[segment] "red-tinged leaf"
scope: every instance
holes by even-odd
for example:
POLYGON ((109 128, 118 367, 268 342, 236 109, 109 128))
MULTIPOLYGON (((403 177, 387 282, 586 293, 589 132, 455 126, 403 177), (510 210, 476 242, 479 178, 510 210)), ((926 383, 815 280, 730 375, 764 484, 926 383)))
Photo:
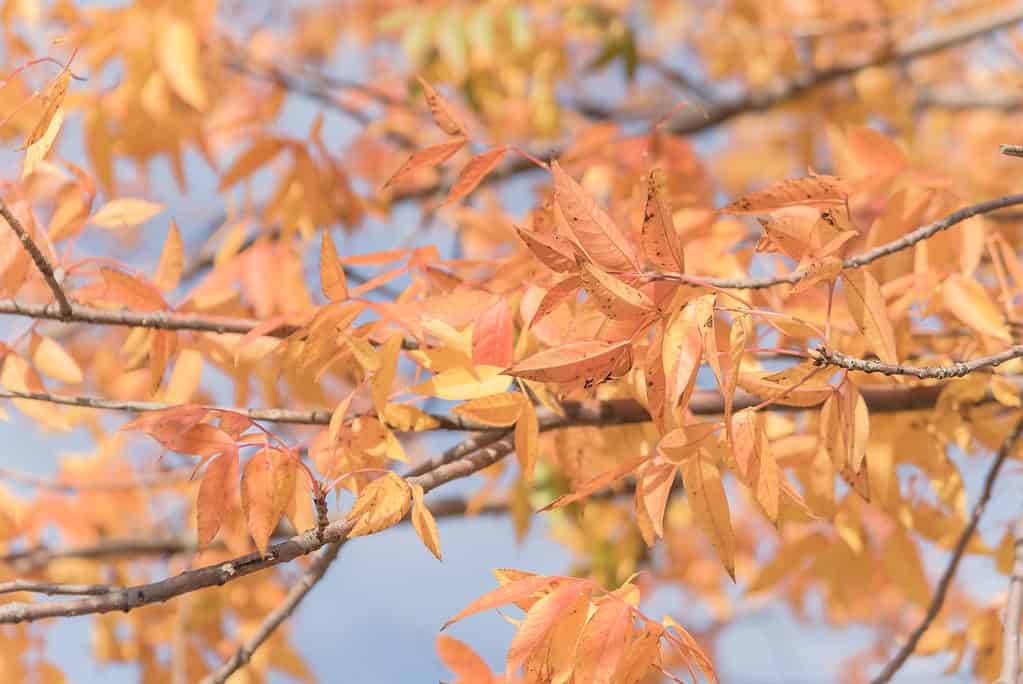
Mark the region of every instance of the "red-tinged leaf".
POLYGON ((219 428, 208 423, 199 423, 182 433, 173 435, 163 431, 158 432, 150 431, 151 435, 167 448, 180 453, 204 457, 236 449, 236 443, 227 433, 219 428))
POLYGON ((512 363, 514 358, 514 333, 512 315, 505 297, 499 297, 488 307, 481 312, 474 323, 472 337, 472 357, 474 365, 489 365, 506 367, 512 363))
POLYGON ((844 205, 849 193, 842 179, 825 175, 815 175, 799 179, 786 180, 750 194, 723 207, 720 211, 724 213, 737 214, 746 214, 769 213, 778 209, 794 206, 808 206, 819 207, 844 205))
POLYGON ((490 684, 494 679, 494 674, 484 660, 462 641, 444 634, 438 634, 436 642, 436 647, 439 657, 446 667, 457 675, 459 684, 490 684))
POLYGON ((411 518, 415 531, 423 543, 437 559, 441 560, 439 536, 436 522, 432 513, 426 506, 423 500, 424 494, 423 488, 418 485, 412 485, 412 509, 411 518))
POLYGON ((467 136, 466 129, 452 104, 444 98, 423 78, 416 77, 424 91, 424 95, 435 124, 445 133, 452 136, 460 135, 467 136))
POLYGON ((585 580, 570 580, 562 583, 531 606, 523 620, 519 623, 517 631, 509 647, 506 664, 506 673, 515 673, 536 649, 542 645, 557 620, 576 603, 580 595, 589 590, 589 582, 585 580))
POLYGON ((881 290, 875 278, 865 268, 843 272, 847 305, 854 321, 879 359, 884 363, 898 364, 896 349, 894 328, 888 315, 881 290))
POLYGON ((735 541, 730 519, 728 504, 721 478, 718 468, 703 455, 703 453, 682 462, 681 468, 686 494, 697 525, 703 530, 715 548, 729 576, 735 579, 735 541))
POLYGON ((515 427, 514 438, 514 444, 521 471, 527 482, 532 482, 533 475, 538 454, 539 442, 539 425, 535 407, 532 402, 527 399, 523 398, 521 412, 515 427))
POLYGON ((639 467, 636 474, 636 494, 637 506, 641 503, 648 516, 657 537, 663 537, 663 520, 669 496, 671 492, 677 470, 677 465, 673 463, 660 463, 646 462, 639 467))
POLYGON ((456 202, 469 195, 500 162, 509 148, 504 145, 500 145, 475 157, 466 164, 460 172, 451 189, 447 198, 441 206, 456 202))
POLYGON ((550 288, 544 296, 533 315, 528 327, 532 328, 563 303, 574 297, 582 286, 582 279, 578 276, 572 275, 563 279, 550 288))
POLYGON ((319 269, 321 288, 324 295, 331 301, 340 301, 348 298, 348 292, 347 277, 344 270, 339 261, 335 246, 328 230, 324 229, 322 234, 319 269))
POLYGON ((507 375, 521 377, 539 382, 597 384, 609 378, 617 371, 623 373, 631 367, 632 359, 631 341, 612 343, 597 341, 583 341, 570 343, 540 352, 516 364, 503 372, 507 375))
POLYGON ((593 684, 612 684, 612 678, 624 653, 633 620, 632 608, 622 600, 606 599, 588 620, 581 633, 576 653, 577 663, 574 674, 577 681, 593 684))
POLYGON ((554 510, 588 497, 598 491, 602 490, 632 473, 650 457, 640 457, 631 460, 613 469, 604 472, 592 478, 578 487, 575 491, 558 497, 552 502, 540 509, 540 511, 554 510))
POLYGON ((346 519, 356 522, 348 537, 355 537, 373 534, 396 524, 407 514, 412 502, 412 490, 408 483, 393 472, 387 474, 375 480, 360 491, 357 499, 346 519))
POLYGON ((524 406, 527 402, 523 394, 516 392, 508 392, 476 398, 468 401, 453 408, 454 413, 474 421, 495 427, 510 427, 518 420, 524 406))
POLYGON ((285 141, 276 137, 261 137, 252 146, 238 156, 231 165, 221 176, 219 190, 223 192, 245 178, 251 176, 260 168, 272 161, 285 147, 285 141))
POLYGON ((653 312, 655 308, 653 303, 646 294, 609 274, 587 261, 579 259, 578 263, 582 284, 598 307, 611 320, 640 318, 653 312))
POLYGON ((196 509, 198 544, 201 549, 208 546, 227 519, 228 510, 233 501, 239 475, 238 450, 231 450, 215 458, 208 464, 199 487, 196 509))
POLYGON ((163 292, 170 292, 176 288, 180 279, 183 269, 184 259, 183 242, 177 223, 172 219, 170 226, 153 279, 153 284, 163 292))
POLYGON ((573 271, 576 267, 575 253, 572 243, 557 233, 541 233, 534 231, 529 231, 519 226, 515 226, 517 233, 526 245, 541 262, 549 268, 557 272, 573 271))
POLYGON ((623 233, 608 215, 578 183, 554 161, 551 165, 555 188, 555 198, 579 247, 584 251, 592 262, 607 270, 637 272, 639 268, 634 250, 623 233))
POLYGON ((275 488, 268 449, 263 449, 248 460, 242 476, 241 497, 242 507, 249 531, 260 553, 265 555, 270 536, 277 523, 277 519, 274 519, 274 500, 275 488))
POLYGON ((560 581, 558 577, 538 575, 526 575, 525 577, 508 582, 496 589, 478 598, 442 626, 442 631, 452 624, 472 615, 513 603, 529 598, 554 583, 560 581))
POLYGON ((401 178, 419 169, 437 166, 451 157, 461 149, 466 142, 465 138, 457 138, 457 139, 428 147, 413 153, 386 182, 383 187, 387 188, 401 178))
POLYGON ((667 173, 661 168, 655 168, 649 173, 646 202, 642 232, 642 245, 648 261, 656 268, 662 271, 682 273, 685 269, 683 252, 680 240, 674 225, 672 212, 667 193, 667 173))

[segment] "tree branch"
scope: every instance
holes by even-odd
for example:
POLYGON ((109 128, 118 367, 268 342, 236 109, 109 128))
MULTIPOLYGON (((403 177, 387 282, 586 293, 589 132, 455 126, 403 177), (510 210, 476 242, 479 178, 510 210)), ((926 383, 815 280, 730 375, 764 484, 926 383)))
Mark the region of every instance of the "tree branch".
POLYGON ((933 379, 942 380, 950 378, 959 378, 979 369, 994 367, 1006 362, 1023 356, 1023 345, 1016 345, 996 354, 949 365, 925 366, 916 366, 901 364, 887 364, 879 361, 855 358, 836 351, 829 350, 822 346, 814 351, 815 365, 840 367, 847 370, 868 373, 877 373, 889 376, 901 375, 915 377, 921 379, 933 379))
POLYGON ((1014 560, 1011 573, 1003 630, 1003 660, 1000 676, 993 684, 1017 684, 1020 670, 1020 627, 1023 616, 1023 515, 1017 522, 1014 546, 1014 560))
POLYGON ((110 585, 65 584, 16 579, 11 581, 0 583, 0 594, 23 592, 37 593, 49 595, 99 595, 108 594, 118 590, 120 588, 110 585))
POLYGON ((1002 443, 985 478, 982 490, 969 519, 954 548, 950 559, 938 583, 934 594, 924 617, 918 625, 910 634, 906 642, 882 670, 880 674, 872 680, 872 684, 883 684, 888 683, 914 651, 919 641, 940 611, 959 564, 976 529, 986 506, 991 497, 994 485, 1002 466, 1014 449, 1023 431, 1023 417, 1020 417, 1007 438, 1002 443))
POLYGON ((248 662, 255 651, 294 611, 315 585, 319 582, 336 559, 344 542, 328 544, 298 582, 293 585, 282 603, 265 617, 255 633, 240 646, 231 657, 213 672, 202 680, 201 684, 223 684, 236 671, 248 662))
POLYGON ((57 303, 59 312, 62 320, 67 320, 71 314, 71 304, 68 300, 49 260, 42 252, 31 236, 14 215, 4 201, 0 198, 0 214, 15 233, 30 256, 52 292, 57 303))

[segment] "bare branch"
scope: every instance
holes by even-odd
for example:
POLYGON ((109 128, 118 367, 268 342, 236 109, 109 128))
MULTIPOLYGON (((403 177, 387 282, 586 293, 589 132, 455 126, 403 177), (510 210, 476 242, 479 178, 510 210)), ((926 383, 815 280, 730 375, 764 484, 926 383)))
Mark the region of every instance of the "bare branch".
POLYGON ((872 680, 872 684, 884 684, 890 680, 912 654, 921 638, 940 611, 959 564, 976 529, 986 506, 991 497, 995 482, 1004 463, 1014 449, 1023 431, 1023 417, 1020 417, 1010 433, 1002 443, 985 478, 981 493, 973 508, 970 517, 953 550, 949 561, 937 584, 934 594, 924 617, 918 625, 910 634, 905 643, 883 669, 879 675, 872 680))
POLYGON ((1014 560, 1011 574, 1003 628, 1003 660, 1000 676, 993 684, 1017 684, 1020 670, 1020 625, 1023 618, 1023 515, 1017 522, 1014 546, 1014 560))
POLYGON ((339 554, 343 542, 339 542, 327 545, 298 582, 293 585, 282 603, 265 617, 256 632, 239 647, 231 657, 212 673, 202 680, 202 684, 222 684, 236 671, 248 662, 255 651, 294 611, 316 584, 320 581, 339 554))
POLYGON ((49 260, 42 252, 31 236, 9 209, 5 202, 0 199, 0 214, 15 233, 30 256, 55 297, 62 320, 67 320, 71 314, 71 304, 68 300, 49 260))
POLYGON ((50 595, 99 595, 108 594, 120 589, 111 585, 63 584, 16 579, 11 581, 0 583, 0 594, 26 592, 50 595))
POLYGON ((1006 156, 1023 157, 1023 145, 1016 145, 1002 144, 1000 147, 1000 152, 1006 156))
POLYGON ((830 365, 853 371, 868 373, 877 373, 889 376, 901 375, 915 377, 921 379, 938 379, 959 378, 979 369, 994 367, 1014 359, 1023 357, 1023 345, 1016 345, 996 354, 949 365, 925 366, 916 366, 901 364, 888 364, 873 360, 855 358, 836 351, 829 350, 822 346, 815 350, 815 365, 821 366, 830 365))

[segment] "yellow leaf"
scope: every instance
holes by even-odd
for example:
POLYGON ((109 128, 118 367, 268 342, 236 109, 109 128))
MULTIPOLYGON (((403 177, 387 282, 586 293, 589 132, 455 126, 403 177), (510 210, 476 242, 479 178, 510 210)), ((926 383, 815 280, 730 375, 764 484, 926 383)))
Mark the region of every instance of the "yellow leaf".
POLYGON ((337 406, 332 414, 328 428, 328 437, 330 444, 336 444, 345 420, 346 415, 356 394, 358 393, 362 386, 360 385, 352 390, 337 406))
POLYGON ((412 513, 411 517, 414 528, 423 543, 437 559, 441 561, 441 553, 439 543, 439 535, 435 519, 433 515, 423 501, 424 493, 423 488, 418 485, 412 485, 412 513))
POLYGON ((82 382, 83 376, 81 368, 72 356, 57 342, 49 337, 33 333, 30 345, 30 352, 34 365, 42 372, 54 379, 71 384, 77 384, 82 382))
POLYGON ((54 128, 53 119, 57 117, 59 111, 62 119, 63 117, 61 106, 65 97, 72 73, 67 69, 63 69, 57 78, 52 81, 49 87, 42 97, 43 108, 42 115, 20 149, 28 149, 43 138, 54 128))
MULTIPOLYGON (((8 353, 3 362, 3 368, 0 374, 0 385, 9 390, 25 392, 46 392, 45 388, 37 373, 19 356, 13 353, 8 353)), ((23 413, 44 426, 56 431, 69 431, 71 427, 60 407, 43 402, 24 399, 11 399, 15 406, 23 413)))
POLYGON ((856 269, 842 273, 845 284, 846 302, 854 320, 875 353, 882 362, 890 364, 898 364, 896 349, 894 329, 887 313, 883 296, 880 287, 871 273, 865 269, 856 269))
POLYGON ((495 366, 481 365, 472 367, 452 367, 413 387, 408 391, 449 400, 468 400, 504 392, 513 379, 509 376, 503 374, 503 369, 495 366))
POLYGON ((62 126, 64 115, 63 108, 57 108, 49 122, 42 136, 27 147, 21 178, 25 178, 30 175, 44 158, 51 148, 62 126))
POLYGON ((202 353, 196 348, 188 348, 181 351, 178 355, 174 368, 163 392, 163 401, 172 404, 181 404, 189 402, 198 388, 201 380, 203 365, 202 353))
POLYGON ((517 421, 525 403, 523 394, 516 392, 510 392, 476 398, 454 407, 453 412, 477 422, 496 427, 509 427, 517 421))
POLYGON ((104 228, 113 229, 139 225, 153 217, 165 208, 162 204, 156 203, 141 199, 127 198, 111 200, 98 210, 91 219, 91 223, 104 228))
POLYGON ((540 382, 569 383, 577 383, 591 386, 625 373, 631 367, 633 359, 631 342, 627 341, 611 343, 593 340, 589 341, 573 342, 540 352, 514 365, 507 370, 506 374, 540 382))
POLYGON ((735 579, 735 541, 730 519, 728 504, 719 471, 713 463, 707 461, 704 454, 683 461, 681 468, 686 494, 696 522, 703 530, 715 548, 729 576, 735 579))
POLYGON ((156 56, 159 66, 170 87, 179 97, 198 111, 205 111, 208 103, 206 92, 202 79, 199 41, 192 27, 178 19, 172 19, 162 24, 157 32, 156 56))
POLYGON ((376 373, 381 367, 381 353, 365 338, 359 337, 344 333, 341 337, 350 347, 357 361, 367 373, 376 373))
POLYGON ((183 251, 183 244, 180 232, 176 222, 172 219, 170 226, 152 282, 163 292, 170 292, 176 288, 182 274, 184 258, 183 251))
POLYGON ((977 282, 956 273, 948 276, 942 285, 942 297, 945 307, 965 324, 983 335, 987 335, 1007 343, 1011 342, 1011 337, 1004 323, 1002 314, 991 300, 983 286, 977 282))
POLYGON ((403 337, 400 333, 394 333, 381 347, 379 351, 380 361, 380 367, 374 376, 371 383, 371 390, 374 407, 376 408, 378 415, 383 415, 387 404, 393 382, 397 372, 397 365, 403 337))
POLYGON ((411 488, 404 480, 391 471, 387 474, 371 482, 361 491, 346 520, 356 522, 348 537, 356 537, 372 534, 392 526, 400 521, 410 509, 412 495, 411 488))
POLYGON ((533 473, 538 453, 539 427, 535 407, 531 401, 523 399, 521 413, 515 427, 514 442, 517 456, 523 475, 528 482, 532 481, 533 473))
POLYGON ((611 319, 636 318, 651 313, 654 309, 653 303, 646 294, 609 274, 593 264, 586 261, 580 257, 577 261, 582 283, 600 310, 611 319))
POLYGON ((439 425, 437 419, 431 416, 418 407, 407 404, 400 404, 388 403, 385 408, 382 418, 384 423, 393 429, 403 432, 415 432, 431 430, 439 425))
POLYGON ((271 471, 271 463, 268 449, 263 449, 248 460, 242 477, 241 498, 242 507, 249 531, 260 553, 265 555, 269 539, 280 517, 274 519, 274 501, 275 489, 271 471))
POLYGON ((997 375, 992 375, 989 383, 989 387, 994 398, 1000 403, 1009 407, 1020 407, 1023 403, 1021 400, 1019 387, 1014 383, 1005 377, 997 375))
POLYGON ((328 230, 324 229, 321 240, 320 263, 320 279, 322 292, 329 299, 333 301, 340 301, 348 298, 348 291, 347 278, 343 267, 340 263, 333 240, 328 230))
POLYGON ((243 179, 255 173, 258 169, 272 161, 284 148, 286 141, 276 137, 261 137, 235 159, 231 165, 221 176, 219 187, 220 192, 228 189, 243 179))

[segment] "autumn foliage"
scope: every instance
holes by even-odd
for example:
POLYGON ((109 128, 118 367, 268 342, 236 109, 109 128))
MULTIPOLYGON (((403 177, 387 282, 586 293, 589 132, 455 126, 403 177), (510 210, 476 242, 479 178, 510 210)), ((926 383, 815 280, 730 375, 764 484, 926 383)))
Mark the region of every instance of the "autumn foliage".
POLYGON ((872 635, 814 679, 887 683, 905 666, 1016 684, 1023 595, 1023 519, 1016 521, 1023 397, 1023 182, 1019 64, 1023 56, 1023 11, 1010 2, 425 2, 232 3, 142 0, 112 8, 93 2, 0 1, 0 285, 2 418, 33 446, 32 458, 0 457, 0 673, 5 682, 75 681, 42 647, 53 620, 87 620, 97 663, 133 663, 141 682, 264 682, 274 670, 305 682, 316 678, 286 622, 348 546, 408 522, 423 545, 423 562, 459 563, 445 537, 445 519, 503 515, 518 539, 547 534, 574 557, 562 575, 494 567, 495 587, 437 617, 436 655, 454 683, 632 684, 749 678, 720 637, 765 606, 811 625, 866 628, 872 635), (498 610, 515 628, 499 667, 446 628, 498 610), (65 436, 84 448, 56 458, 65 436))

